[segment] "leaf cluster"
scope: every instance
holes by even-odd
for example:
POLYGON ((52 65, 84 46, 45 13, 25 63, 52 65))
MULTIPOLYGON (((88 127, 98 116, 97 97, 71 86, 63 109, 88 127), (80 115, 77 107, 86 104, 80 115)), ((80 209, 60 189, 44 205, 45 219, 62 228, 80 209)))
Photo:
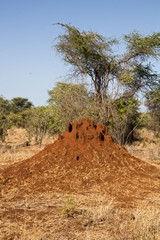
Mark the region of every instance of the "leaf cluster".
POLYGON ((130 59, 133 58, 139 58, 143 61, 151 57, 155 57, 160 56, 160 32, 154 33, 152 35, 144 36, 138 33, 138 32, 134 32, 130 34, 124 36, 124 38, 127 44, 128 55, 130 55, 130 59))

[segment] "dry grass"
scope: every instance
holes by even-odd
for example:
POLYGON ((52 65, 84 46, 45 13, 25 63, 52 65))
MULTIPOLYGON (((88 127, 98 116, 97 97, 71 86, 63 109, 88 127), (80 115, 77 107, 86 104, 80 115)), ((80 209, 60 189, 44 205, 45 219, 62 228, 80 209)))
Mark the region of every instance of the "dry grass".
POLYGON ((17 149, 13 147, 10 149, 6 149, 5 151, 5 146, 3 150, 0 150, 0 159, 1 157, 0 163, 1 161, 0 165, 0 168, 4 168, 16 162, 19 162, 32 156, 40 151, 40 148, 36 146, 33 146, 29 147, 25 147, 22 149, 17 149))
POLYGON ((114 199, 107 199, 107 196, 98 196, 94 194, 82 195, 66 195, 49 193, 44 195, 40 194, 36 196, 28 197, 15 202, 12 198, 6 198, 6 202, 1 207, 1 219, 0 226, 1 230, 0 237, 1 240, 15 239, 28 240, 56 240, 60 239, 65 240, 69 239, 80 240, 116 240, 114 239, 123 240, 133 239, 136 240, 160 240, 160 210, 154 206, 146 205, 146 202, 138 206, 140 207, 129 209, 120 209, 115 207, 114 199))
POLYGON ((5 143, 0 143, 0 169, 4 168, 16 162, 19 162, 28 158, 29 158, 34 155, 40 151, 47 145, 55 141, 56 138, 57 140, 57 136, 56 135, 52 137, 48 136, 47 136, 44 138, 42 146, 35 145, 35 143, 36 142, 32 141, 30 146, 25 146, 25 142, 27 141, 26 133, 24 129, 18 128, 13 128, 8 130, 8 134, 5 143))
POLYGON ((126 145, 126 147, 131 154, 141 159, 146 160, 153 163, 160 165, 160 138, 156 137, 155 136, 153 132, 153 131, 150 130, 150 131, 144 128, 142 129, 137 131, 137 136, 138 134, 139 141, 136 141, 134 144, 130 145, 126 145))

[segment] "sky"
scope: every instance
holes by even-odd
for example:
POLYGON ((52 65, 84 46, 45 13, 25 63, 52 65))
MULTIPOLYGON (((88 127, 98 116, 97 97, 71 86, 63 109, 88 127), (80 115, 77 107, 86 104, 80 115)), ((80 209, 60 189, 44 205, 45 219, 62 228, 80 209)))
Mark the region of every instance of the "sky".
POLYGON ((7 99, 11 99, 15 97, 21 97, 28 98, 36 106, 46 105, 49 96, 47 92, 55 87, 56 82, 64 80, 67 73, 69 73, 69 66, 66 66, 61 58, 53 47, 59 34, 65 33, 61 27, 53 24, 58 22, 70 24, 82 31, 91 31, 96 32, 106 37, 115 37, 119 39, 124 35, 136 30, 145 35, 160 31, 160 0, 69 0, 0 0, 0 95, 7 99))

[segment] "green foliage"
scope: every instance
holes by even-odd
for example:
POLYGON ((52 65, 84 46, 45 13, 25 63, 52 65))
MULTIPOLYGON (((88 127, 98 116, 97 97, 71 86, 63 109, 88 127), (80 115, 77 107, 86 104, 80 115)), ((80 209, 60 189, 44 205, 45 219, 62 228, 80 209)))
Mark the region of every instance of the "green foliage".
POLYGON ((5 138, 7 134, 8 124, 8 122, 6 118, 1 115, 0 116, 0 139, 3 143, 5 140, 5 138))
POLYGON ((127 142, 132 142, 133 140, 133 133, 134 129, 138 126, 140 119, 140 114, 138 113, 139 103, 136 99, 132 98, 126 99, 121 99, 123 98, 120 99, 115 101, 111 109, 111 116, 109 119, 107 124, 109 128, 111 134, 114 139, 120 144, 124 144, 127 142))
POLYGON ((10 110, 10 101, 2 97, 0 97, 0 114, 4 116, 8 114, 9 114, 10 110))
POLYGON ((11 107, 11 111, 16 114, 17 113, 21 112, 32 107, 33 106, 32 102, 30 102, 27 98, 15 97, 17 98, 13 98, 10 102, 11 107))
POLYGON ((75 213, 76 209, 75 201, 74 196, 70 196, 65 200, 63 210, 62 208, 62 213, 65 217, 69 218, 67 217, 73 217, 75 213))
POLYGON ((129 53, 130 57, 139 57, 143 59, 141 60, 144 60, 149 57, 154 56, 152 57, 157 57, 160 53, 160 32, 156 33, 151 34, 153 35, 143 36, 137 32, 134 32, 130 34, 124 36, 125 41, 127 42, 127 46, 129 53))
POLYGON ((158 135, 160 131, 160 85, 158 85, 155 89, 149 92, 148 93, 146 97, 146 106, 147 106, 152 117, 152 124, 151 124, 150 125, 150 126, 154 131, 155 129, 155 131, 158 135))
POLYGON ((29 121, 28 117, 29 119, 28 112, 30 111, 24 110, 21 112, 14 113, 12 112, 8 115, 9 125, 10 127, 14 126, 20 128, 25 128, 27 121, 29 121))
POLYGON ((125 69, 124 72, 121 77, 122 77, 123 80, 122 80, 125 84, 125 90, 123 94, 123 96, 129 98, 134 96, 137 92, 141 90, 145 96, 149 90, 156 88, 155 87, 159 81, 159 77, 153 70, 151 64, 148 64, 144 65, 140 63, 134 62, 133 66, 127 73, 125 69))
POLYGON ((68 122, 72 122, 75 118, 80 118, 84 116, 85 110, 87 108, 88 104, 88 94, 86 89, 84 85, 82 84, 71 84, 63 83, 59 82, 53 90, 49 91, 49 93, 50 97, 48 101, 50 105, 50 106, 54 107, 54 119, 56 118, 57 119, 59 123, 59 127, 57 128, 64 130, 65 127, 68 122))
POLYGON ((0 139, 3 143, 5 140, 5 138, 7 134, 7 130, 9 126, 8 123, 8 117, 10 109, 10 105, 9 101, 2 97, 0 97, 0 139))
POLYGON ((100 122, 106 124, 107 120, 109 117, 109 108, 110 108, 108 99, 104 99, 103 104, 99 101, 99 98, 92 93, 88 92, 86 87, 82 84, 78 84, 64 83, 59 82, 53 90, 49 91, 50 98, 48 99, 49 105, 52 109, 53 113, 52 125, 53 131, 64 131, 66 126, 68 122, 72 122, 76 119, 85 118, 90 118, 94 120, 96 122, 100 122))
POLYGON ((38 107, 36 108, 30 109, 25 111, 26 117, 26 122, 25 127, 27 134, 29 142, 34 138, 35 142, 41 146, 43 140, 45 135, 49 132, 50 122, 53 116, 52 115, 52 111, 47 107, 38 107))
POLYGON ((54 115, 52 127, 54 126, 54 129, 60 129, 64 130, 67 123, 71 122, 75 119, 87 117, 92 119, 96 122, 100 122, 109 126, 110 132, 114 139, 119 143, 123 144, 127 141, 133 141, 133 130, 138 122, 139 116, 138 112, 139 102, 133 98, 125 99, 121 98, 115 101, 106 98, 101 103, 95 95, 88 92, 84 85, 80 84, 74 84, 58 83, 56 87, 53 90, 49 91, 50 98, 49 99, 50 106, 54 108, 54 115))
POLYGON ((30 108, 34 105, 26 98, 21 98, 19 97, 11 99, 13 100, 8 100, 2 97, 0 97, 0 139, 3 141, 5 141, 5 136, 6 138, 8 128, 12 127, 13 126, 20 127, 24 127, 26 123, 26 115, 25 110, 30 108))
POLYGON ((147 95, 147 99, 146 103, 150 111, 152 111, 158 114, 157 115, 160 119, 160 85, 154 90, 150 91, 147 95))

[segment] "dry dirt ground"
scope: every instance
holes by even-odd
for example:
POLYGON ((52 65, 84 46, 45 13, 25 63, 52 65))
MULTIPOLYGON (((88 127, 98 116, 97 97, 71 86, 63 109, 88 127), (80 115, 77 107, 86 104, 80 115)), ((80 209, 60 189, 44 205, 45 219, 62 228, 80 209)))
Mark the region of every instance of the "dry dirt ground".
POLYGON ((46 138, 41 150, 36 145, 29 146, 25 146, 26 139, 23 130, 12 129, 8 137, 7 146, 1 146, 0 173, 0 186, 1 190, 0 213, 0 239, 5 240, 19 239, 24 240, 83 240, 98 240, 127 239, 160 240, 160 166, 155 162, 153 163, 139 159, 130 154, 126 149, 114 143, 107 130, 103 125, 95 125, 90 119, 84 119, 81 121, 75 121, 72 125, 68 125, 66 131, 57 138, 46 138))

